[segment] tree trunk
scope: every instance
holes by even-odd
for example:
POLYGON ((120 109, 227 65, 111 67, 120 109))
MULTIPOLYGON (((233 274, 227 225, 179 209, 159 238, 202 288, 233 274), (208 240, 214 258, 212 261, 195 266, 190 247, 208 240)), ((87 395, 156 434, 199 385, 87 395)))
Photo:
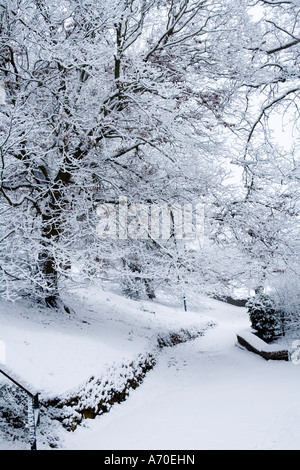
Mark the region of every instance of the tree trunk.
POLYGON ((60 236, 62 211, 61 202, 61 191, 56 190, 52 195, 46 211, 42 214, 42 249, 39 258, 39 269, 43 279, 43 287, 42 285, 44 301, 47 307, 61 309, 70 314, 70 309, 65 305, 60 297, 59 291, 58 280, 59 276, 57 260, 54 253, 58 248, 60 236))

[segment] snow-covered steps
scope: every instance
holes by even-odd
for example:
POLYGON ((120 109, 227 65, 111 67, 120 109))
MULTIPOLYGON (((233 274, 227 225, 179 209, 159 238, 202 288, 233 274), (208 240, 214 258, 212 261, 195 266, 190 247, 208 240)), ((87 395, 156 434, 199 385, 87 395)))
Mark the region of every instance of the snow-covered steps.
POLYGON ((255 330, 251 329, 240 331, 237 335, 238 346, 242 346, 244 348, 261 356, 267 360, 282 360, 289 361, 289 354, 288 350, 281 349, 280 346, 273 344, 269 344, 264 341, 255 334, 255 330))

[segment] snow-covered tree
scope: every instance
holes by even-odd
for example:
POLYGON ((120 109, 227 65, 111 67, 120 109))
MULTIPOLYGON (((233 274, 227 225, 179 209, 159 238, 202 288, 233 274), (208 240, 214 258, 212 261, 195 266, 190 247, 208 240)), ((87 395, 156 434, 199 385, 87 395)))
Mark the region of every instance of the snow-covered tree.
POLYGON ((128 287, 131 280, 142 286, 148 296, 154 297, 154 288, 162 282, 214 286, 233 276, 246 279, 254 266, 269 266, 278 253, 279 232, 273 233, 274 224, 271 219, 261 224, 269 210, 281 216, 275 219, 278 225, 295 202, 276 186, 275 202, 273 182, 285 168, 285 182, 291 183, 288 175, 295 175, 292 155, 287 161, 277 148, 272 152, 269 139, 258 137, 258 130, 272 110, 296 99, 296 54, 297 5, 293 2, 261 2, 261 18, 256 19, 257 11, 250 0, 229 1, 221 0, 112 0, 64 0, 58 4, 55 0, 0 0, 0 73, 5 93, 0 106, 0 251, 0 290, 9 298, 22 293, 33 294, 51 306, 58 306, 62 280, 73 276, 76 267, 79 276, 97 276, 119 280, 128 287), (136 210, 136 205, 178 207, 205 204, 207 251, 195 251, 170 231, 170 236, 162 240, 148 235, 143 239, 99 237, 100 208, 118 208, 120 197, 126 198, 129 211, 136 210), (227 180, 229 158, 244 171, 245 186, 236 191, 227 180), (228 260, 237 256, 243 257, 243 267, 234 265, 228 260), (261 193, 259 181, 262 176, 270 183, 261 193))
MULTIPOLYGON (((229 98, 228 84, 208 83, 217 72, 217 60, 209 62, 215 34, 224 27, 226 9, 223 2, 186 0, 182 2, 129 0, 107 2, 99 1, 57 1, 11 0, 0 4, 1 26, 1 58, 0 69, 7 96, 1 112, 1 289, 8 295, 22 287, 45 300, 47 305, 57 306, 59 297, 59 277, 68 275, 70 266, 88 267, 89 273, 102 269, 105 263, 112 267, 112 253, 116 259, 116 244, 110 240, 104 243, 97 239, 97 204, 116 203, 120 195, 130 196, 130 202, 165 203, 199 202, 222 182, 221 170, 215 170, 220 148, 212 130, 214 126, 224 127, 222 109, 229 98)), ((155 244, 150 250, 148 241, 142 255, 155 251, 161 259, 169 258, 178 267, 173 254, 155 244)), ((140 249, 131 244, 130 250, 140 255, 140 249)))
MULTIPOLYGON (((299 177, 300 165, 299 142, 299 39, 300 29, 299 18, 300 8, 298 2, 290 1, 267 1, 261 0, 249 5, 251 14, 255 17, 256 34, 247 50, 251 57, 251 74, 247 73, 239 83, 240 89, 245 91, 240 102, 240 129, 241 149, 236 154, 234 161, 243 171, 244 188, 229 210, 233 232, 240 245, 249 255, 251 264, 256 265, 254 287, 258 289, 275 286, 278 294, 278 278, 281 279, 282 291, 287 283, 287 278, 300 280, 299 262, 299 177)), ((300 312, 298 304, 297 312, 298 318, 300 312)), ((281 292, 280 296, 288 297, 281 292)))

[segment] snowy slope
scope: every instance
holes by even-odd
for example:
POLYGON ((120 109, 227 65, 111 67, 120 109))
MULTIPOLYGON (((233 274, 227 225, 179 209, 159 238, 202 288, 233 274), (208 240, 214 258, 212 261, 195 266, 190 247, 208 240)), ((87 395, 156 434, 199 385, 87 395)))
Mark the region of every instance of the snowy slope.
POLYGON ((74 291, 66 297, 67 304, 73 308, 76 314, 63 314, 34 307, 29 303, 21 303, 11 304, 0 301, 0 340, 5 342, 7 366, 44 395, 56 396, 64 393, 77 386, 94 375, 103 371, 115 362, 120 363, 135 359, 139 354, 152 348, 157 335, 188 328, 195 333, 206 325, 209 319, 198 312, 183 315, 182 309, 166 306, 152 302, 139 302, 124 298, 117 294, 94 287, 90 287, 74 291))

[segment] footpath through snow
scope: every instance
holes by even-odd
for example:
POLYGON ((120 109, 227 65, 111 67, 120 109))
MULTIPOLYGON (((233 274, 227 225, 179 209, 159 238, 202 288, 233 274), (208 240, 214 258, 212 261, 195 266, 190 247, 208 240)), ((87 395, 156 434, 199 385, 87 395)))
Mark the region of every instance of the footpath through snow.
POLYGON ((73 433, 65 433, 61 435, 63 448, 69 449, 170 450, 214 449, 237 450, 275 449, 300 450, 300 367, 283 361, 267 361, 256 355, 235 346, 237 331, 249 326, 248 319, 244 309, 209 301, 212 308, 211 315, 217 319, 218 327, 208 330, 204 336, 187 343, 164 349, 155 368, 149 373, 141 386, 131 394, 127 402, 114 406, 110 412, 92 421, 88 420, 73 433))

